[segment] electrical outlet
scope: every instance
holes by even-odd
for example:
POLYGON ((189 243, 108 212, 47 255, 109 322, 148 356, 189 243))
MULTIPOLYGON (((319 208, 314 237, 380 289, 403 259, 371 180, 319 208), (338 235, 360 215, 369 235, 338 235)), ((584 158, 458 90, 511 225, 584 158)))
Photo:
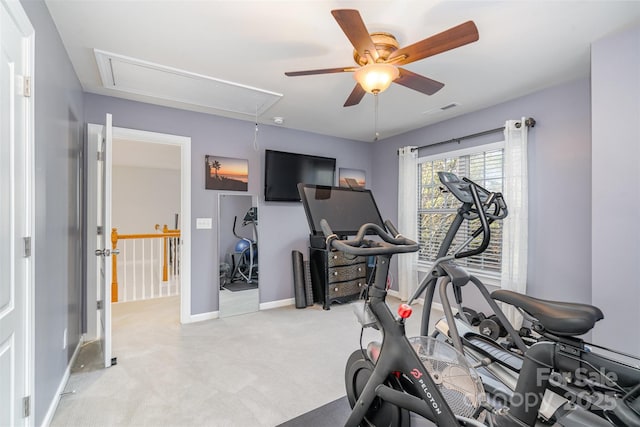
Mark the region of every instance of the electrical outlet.
POLYGON ((63 334, 63 344, 62 348, 64 351, 67 347, 68 332, 67 328, 65 328, 63 334))

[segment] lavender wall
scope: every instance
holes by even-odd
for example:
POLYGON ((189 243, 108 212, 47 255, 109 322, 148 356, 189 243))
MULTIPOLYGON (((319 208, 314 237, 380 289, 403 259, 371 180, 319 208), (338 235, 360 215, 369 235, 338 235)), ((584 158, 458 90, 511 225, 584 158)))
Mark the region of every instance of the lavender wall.
POLYGON ((85 121, 91 123, 102 124, 106 113, 112 113, 115 126, 191 137, 192 171, 191 215, 192 255, 192 304, 191 314, 207 313, 218 310, 217 276, 219 255, 217 251, 217 191, 204 190, 204 157, 208 154, 249 160, 249 192, 245 193, 259 196, 260 299, 261 303, 293 298, 293 282, 291 266, 291 250, 295 249, 307 254, 308 227, 301 203, 264 203, 263 184, 264 150, 269 149, 335 157, 338 167, 362 169, 367 172, 367 178, 371 177, 371 144, 362 142, 357 142, 287 129, 274 126, 260 126, 257 152, 253 147, 255 123, 251 121, 243 121, 85 93, 85 121), (214 217, 214 227, 210 230, 195 230, 195 220, 199 217, 214 217))
POLYGON ((637 214, 640 210, 640 171, 637 164, 640 153, 640 128, 638 120, 640 116, 640 26, 625 32, 611 36, 592 45, 592 54, 593 176, 593 222, 592 226, 593 240, 592 260, 593 298, 594 304, 602 308, 606 317, 595 330, 594 337, 596 342, 635 354, 640 354, 640 335, 636 329, 640 321, 640 281, 640 227, 637 214))
MULTIPOLYGON (((591 303, 591 297, 591 170, 590 97, 589 80, 585 79, 561 85, 482 110, 382 141, 375 145, 373 161, 374 167, 373 188, 381 208, 397 217, 397 147, 409 145, 421 146, 502 126, 507 119, 518 119, 524 116, 536 118, 537 124, 529 133, 529 240, 529 271, 528 294, 538 297, 591 303)), ((438 148, 442 150, 461 148, 499 140, 499 134, 438 148)), ((429 150, 420 150, 422 154, 429 150)))
POLYGON ((35 425, 41 424, 52 401, 81 335, 82 281, 81 277, 82 241, 81 229, 80 166, 82 148, 83 104, 82 90, 44 2, 40 1, 22 1, 22 5, 35 29, 35 84, 33 93, 35 104, 35 296, 35 425), (68 339, 67 347, 63 349, 63 337, 66 328, 68 339))

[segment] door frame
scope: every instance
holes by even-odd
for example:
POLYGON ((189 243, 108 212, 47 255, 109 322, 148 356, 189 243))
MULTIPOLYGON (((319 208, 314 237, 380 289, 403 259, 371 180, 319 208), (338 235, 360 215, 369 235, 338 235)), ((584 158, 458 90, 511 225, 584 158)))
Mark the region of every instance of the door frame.
MULTIPOLYGON (((34 398, 35 384, 35 271, 36 253, 35 216, 35 121, 35 31, 29 19, 20 2, 15 1, 0 0, 2 6, 17 25, 23 38, 22 46, 24 54, 24 75, 30 77, 31 87, 31 95, 24 98, 25 105, 24 114, 24 156, 25 160, 22 175, 26 192, 24 199, 24 209, 23 213, 25 220, 25 238, 30 238, 31 254, 23 258, 26 262, 24 286, 25 290, 24 300, 21 305, 22 315, 24 322, 24 354, 16 355, 23 358, 24 366, 24 376, 15 378, 15 382, 23 384, 24 398, 29 400, 29 415, 23 418, 19 413, 17 420, 19 425, 30 426, 34 425, 35 415, 34 407, 36 403, 34 398)), ((18 84, 23 87, 24 81, 18 84)))
MULTIPOLYGON (((191 317, 191 137, 181 136, 113 126, 113 139, 126 139, 149 143, 165 144, 179 146, 181 154, 181 235, 182 245, 180 253, 181 278, 180 301, 180 323, 189 323, 193 321, 191 317)), ((96 322, 90 321, 97 318, 97 312, 94 293, 87 289, 87 337, 91 339, 99 337, 96 322)), ((87 268, 87 287, 95 286, 95 270, 92 274, 87 268)), ((88 123, 88 138, 90 139, 93 132, 100 130, 104 126, 88 123)), ((91 215, 91 210, 96 207, 87 206, 87 216, 91 215)), ((87 257, 90 261, 95 255, 87 251, 87 257)), ((87 168, 94 168, 94 164, 90 161, 87 168)), ((90 251, 90 245, 87 245, 90 251)))
POLYGON ((97 192, 98 176, 96 160, 96 156, 100 150, 102 131, 105 125, 88 124, 87 129, 85 171, 86 171, 85 198, 85 216, 86 238, 85 245, 85 297, 86 329, 84 337, 85 342, 101 338, 99 311, 96 306, 99 294, 97 281, 98 273, 95 261, 95 252, 97 245, 96 229, 97 225, 97 192), (92 191, 96 195, 90 195, 92 191))

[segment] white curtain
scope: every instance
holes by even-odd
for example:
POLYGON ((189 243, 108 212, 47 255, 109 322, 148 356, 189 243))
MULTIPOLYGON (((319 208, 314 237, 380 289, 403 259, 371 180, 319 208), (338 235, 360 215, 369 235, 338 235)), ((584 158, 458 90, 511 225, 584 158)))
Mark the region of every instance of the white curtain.
MULTIPOLYGON (((504 174, 503 194, 508 207, 508 216, 503 223, 503 238, 501 288, 521 293, 526 293, 527 276, 528 238, 528 183, 527 160, 527 133, 526 118, 523 117, 520 121, 510 120, 505 123, 504 174)), ((505 304, 504 310, 507 317, 517 330, 521 326, 522 317, 514 308, 505 304)))
MULTIPOLYGON (((417 147, 411 146, 407 146, 399 149, 399 169, 398 192, 398 229, 401 234, 410 239, 417 240, 417 160, 418 152, 417 147)), ((411 296, 417 287, 417 252, 413 253, 403 254, 398 255, 398 284, 400 297, 404 302, 411 296)))

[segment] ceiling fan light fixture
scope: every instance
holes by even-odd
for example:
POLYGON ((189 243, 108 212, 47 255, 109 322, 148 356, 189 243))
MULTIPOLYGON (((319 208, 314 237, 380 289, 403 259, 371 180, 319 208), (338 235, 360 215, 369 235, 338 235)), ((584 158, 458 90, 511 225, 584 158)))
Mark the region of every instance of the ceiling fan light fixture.
POLYGON ((354 78, 366 92, 374 94, 380 93, 386 90, 390 85, 399 75, 399 71, 397 67, 393 65, 385 63, 373 63, 363 66, 354 72, 354 78))

